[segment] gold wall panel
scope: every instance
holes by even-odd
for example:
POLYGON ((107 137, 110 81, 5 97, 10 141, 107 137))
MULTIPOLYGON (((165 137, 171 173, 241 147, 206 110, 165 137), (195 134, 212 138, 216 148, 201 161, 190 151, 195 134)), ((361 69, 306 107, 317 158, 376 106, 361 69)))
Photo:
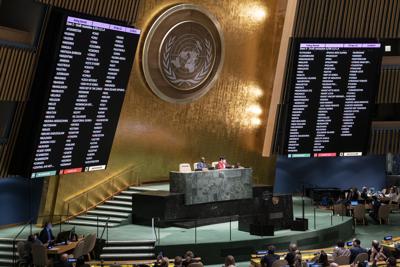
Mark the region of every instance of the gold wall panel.
MULTIPOLYGON (((275 158, 262 158, 262 151, 268 110, 284 18, 286 1, 278 0, 226 0, 222 1, 206 0, 189 1, 163 0, 146 0, 140 2, 136 24, 144 33, 141 39, 129 83, 107 170, 85 174, 76 174, 61 176, 56 205, 55 213, 62 213, 64 199, 80 190, 90 186, 125 169, 134 168, 130 175, 138 176, 141 181, 155 181, 168 178, 169 170, 177 170, 179 163, 186 162, 192 163, 198 160, 200 156, 205 156, 209 162, 216 161, 220 155, 224 155, 230 163, 239 162, 243 165, 253 167, 255 182, 273 184, 275 172, 275 158), (156 14, 168 7, 178 3, 191 3, 200 5, 212 12, 221 24, 225 40, 225 62, 219 79, 212 89, 198 101, 188 104, 173 104, 165 102, 154 95, 146 85, 140 66, 141 50, 144 40, 144 36, 156 14)), ((51 199, 50 195, 55 192, 49 192, 46 199, 51 199)))

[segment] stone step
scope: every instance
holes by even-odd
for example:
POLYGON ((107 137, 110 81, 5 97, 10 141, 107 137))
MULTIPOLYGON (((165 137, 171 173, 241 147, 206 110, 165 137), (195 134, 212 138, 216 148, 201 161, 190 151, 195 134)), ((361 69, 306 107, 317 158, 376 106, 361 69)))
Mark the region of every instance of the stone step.
POLYGON ((131 186, 130 185, 129 190, 142 192, 145 191, 159 191, 159 190, 154 188, 144 187, 131 186))
POLYGON ((103 210, 119 211, 128 212, 132 212, 132 208, 128 207, 123 207, 111 205, 103 204, 104 205, 100 205, 96 207, 96 209, 103 210))
POLYGON ((128 201, 112 200, 107 200, 105 203, 107 204, 119 206, 130 207, 132 207, 132 201, 128 201))
POLYGON ((153 246, 107 246, 103 248, 103 251, 108 253, 112 251, 113 252, 117 253, 118 252, 127 251, 125 250, 132 251, 146 251, 150 250, 151 252, 156 248, 153 246))
MULTIPOLYGON (((12 238, 0 238, 0 243, 12 243, 14 239, 12 238)), ((25 239, 19 238, 15 240, 17 241, 15 242, 22 241, 26 241, 25 239)))
POLYGON ((0 243, 0 250, 2 251, 11 250, 13 249, 13 245, 11 241, 10 243, 0 243))
MULTIPOLYGON (((0 251, 0 258, 7 259, 12 259, 13 257, 13 252, 11 251, 0 251)), ((18 258, 18 254, 17 251, 15 255, 16 257, 17 258, 18 258)))
MULTIPOLYGON (((96 226, 103 227, 106 225, 106 222, 98 222, 98 225, 96 221, 86 220, 77 219, 73 219, 68 221, 68 224, 78 225, 89 226, 98 227, 96 226)), ((108 227, 115 227, 120 225, 120 223, 115 223, 109 222, 108 225, 108 227)))
POLYGON ((100 223, 102 221, 106 222, 108 220, 109 222, 120 223, 124 221, 125 220, 124 218, 114 217, 96 216, 84 215, 80 215, 76 217, 75 218, 75 219, 79 219, 86 220, 96 221, 96 223, 98 219, 100 223))
POLYGON ((100 210, 94 209, 96 210, 89 210, 87 213, 87 214, 92 215, 100 215, 104 216, 117 217, 128 218, 130 214, 131 213, 122 212, 118 212, 107 210, 100 210))
POLYGON ((4 258, 0 258, 0 266, 5 266, 9 267, 13 265, 13 260, 11 259, 4 258))
POLYGON ((107 247, 114 246, 120 246, 118 247, 133 245, 131 246, 145 245, 143 244, 154 246, 156 241, 155 240, 145 239, 141 240, 137 239, 139 240, 112 240, 108 241, 106 245, 107 247))
POLYGON ((113 197, 114 199, 119 200, 124 200, 132 202, 132 196, 130 195, 117 195, 113 197))
POLYGON ((120 260, 141 259, 150 258, 154 258, 156 254, 152 253, 103 253, 105 254, 101 254, 100 257, 102 259, 112 259, 116 261, 120 260))
POLYGON ((120 194, 123 195, 127 196, 131 196, 135 194, 142 193, 137 191, 124 190, 123 192, 122 190, 120 194))

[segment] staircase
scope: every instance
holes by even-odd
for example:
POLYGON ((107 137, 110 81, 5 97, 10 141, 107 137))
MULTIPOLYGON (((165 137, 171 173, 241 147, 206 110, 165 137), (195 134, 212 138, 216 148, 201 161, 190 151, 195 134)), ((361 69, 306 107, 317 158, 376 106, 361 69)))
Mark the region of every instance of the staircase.
POLYGON ((103 249, 102 254, 100 254, 100 259, 105 261, 110 260, 115 261, 132 260, 155 259, 155 240, 136 240, 134 241, 108 241, 106 245, 103 249))
POLYGON ((125 190, 116 195, 112 199, 104 201, 104 203, 97 206, 94 209, 88 210, 86 214, 77 216, 74 218, 66 222, 66 223, 74 225, 92 226, 96 227, 97 225, 101 227, 105 226, 108 218, 108 227, 116 227, 121 225, 131 223, 132 205, 132 195, 145 191, 149 191, 149 188, 145 189, 138 187, 130 186, 125 190))
POLYGON ((106 201, 102 204, 95 207, 94 209, 88 210, 86 214, 77 216, 65 223, 75 225, 92 226, 96 227, 98 225, 104 228, 108 218, 108 227, 114 227, 129 223, 131 218, 132 210, 132 195, 140 192, 143 190, 139 190, 135 187, 130 187, 126 190, 122 191, 111 199, 106 201))
MULTIPOLYGON (((9 267, 13 265, 13 239, 11 238, 0 238, 0 266, 5 266, 9 267)), ((25 241, 21 239, 17 239, 16 242, 17 243, 20 241, 25 241)), ((18 259, 17 252, 16 254, 16 260, 18 259)))

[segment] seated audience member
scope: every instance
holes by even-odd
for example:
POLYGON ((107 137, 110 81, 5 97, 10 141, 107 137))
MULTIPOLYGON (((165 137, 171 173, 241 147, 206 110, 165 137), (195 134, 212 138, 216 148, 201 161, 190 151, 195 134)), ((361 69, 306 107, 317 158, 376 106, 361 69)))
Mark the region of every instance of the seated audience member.
POLYGON ((228 255, 225 259, 225 262, 224 267, 235 267, 235 260, 233 256, 232 255, 228 255))
POLYGON ((163 257, 161 261, 160 267, 168 267, 169 265, 169 258, 165 257, 163 257))
POLYGON ((362 200, 367 201, 369 197, 368 196, 368 188, 364 186, 363 185, 362 190, 360 196, 362 200))
POLYGON ((338 198, 335 202, 334 204, 345 204, 346 206, 347 202, 346 195, 343 193, 341 193, 338 198))
POLYGON ((228 167, 229 165, 224 157, 220 157, 218 163, 216 167, 218 169, 224 169, 228 167))
POLYGON ((208 169, 209 165, 206 162, 205 157, 201 157, 200 163, 199 161, 196 165, 196 169, 200 169, 200 170, 204 169, 208 169))
POLYGON ((390 257, 386 260, 386 266, 389 267, 396 267, 396 258, 392 256, 390 257))
POLYGON ((357 255, 361 253, 367 253, 367 251, 366 249, 361 247, 361 241, 357 239, 354 239, 353 242, 353 246, 354 247, 350 248, 350 263, 353 263, 357 255))
POLYGON ((347 196, 347 200, 350 201, 358 201, 359 197, 359 193, 357 188, 356 187, 352 187, 349 192, 347 196))
POLYGON ((274 261, 281 259, 280 258, 280 256, 276 254, 275 253, 275 246, 271 245, 267 248, 267 253, 266 255, 262 257, 261 262, 261 266, 264 267, 271 267, 274 261))
POLYGON ((386 196, 388 200, 392 203, 398 203, 398 199, 399 193, 398 195, 397 188, 395 187, 391 187, 388 194, 385 195, 385 198, 386 196))
POLYGON ((59 261, 54 264, 55 267, 71 267, 73 266, 72 263, 68 262, 68 254, 65 253, 60 256, 59 261))
POLYGON ((50 222, 46 222, 44 226, 39 235, 39 240, 44 244, 52 242, 55 238, 52 232, 52 224, 50 222))
POLYGON ((183 260, 181 256, 176 256, 174 259, 174 267, 182 267, 182 264, 183 260))
POLYGON ((301 254, 299 250, 298 251, 297 246, 295 243, 291 243, 289 246, 288 251, 284 259, 287 261, 289 266, 297 266, 301 266, 301 254), (300 265, 299 264, 300 262, 300 265))
POLYGON ((382 246, 381 247, 379 241, 373 239, 371 248, 368 252, 370 260, 370 262, 379 261, 383 261, 387 259, 387 252, 385 252, 382 246))
POLYGON ((337 247, 334 250, 332 255, 334 259, 335 258, 341 256, 350 256, 351 254, 350 250, 344 247, 345 245, 346 244, 342 241, 338 241, 337 243, 337 247))
POLYGON ((324 267, 327 266, 329 266, 330 265, 328 261, 328 255, 322 250, 321 252, 318 260, 317 263, 324 267))
POLYGON ((194 258, 195 258, 194 253, 191 251, 187 251, 184 256, 184 260, 185 259, 182 264, 182 266, 186 267, 191 263, 192 263, 196 262, 194 258))
POLYGON ((372 208, 370 212, 369 211, 369 216, 377 223, 379 223, 378 212, 381 205, 381 203, 377 197, 378 196, 373 196, 372 199, 372 208))
POLYGON ((38 238, 36 234, 31 234, 33 235, 29 235, 27 240, 24 244, 22 254, 20 257, 28 262, 28 264, 31 264, 32 262, 32 253, 31 255, 32 249, 32 245, 36 244, 38 245, 42 245, 42 243, 38 238))
POLYGON ((154 267, 160 267, 161 265, 161 264, 163 257, 161 252, 157 257, 156 260, 155 264, 154 262, 154 267))

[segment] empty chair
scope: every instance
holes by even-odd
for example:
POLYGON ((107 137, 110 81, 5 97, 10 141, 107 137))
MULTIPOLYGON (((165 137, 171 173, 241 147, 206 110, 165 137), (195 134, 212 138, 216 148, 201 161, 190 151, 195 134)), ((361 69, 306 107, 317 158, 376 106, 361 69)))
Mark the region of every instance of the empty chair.
POLYGON ((364 204, 360 204, 358 205, 353 207, 353 218, 356 225, 357 223, 357 221, 362 221, 365 226, 366 219, 365 216, 365 206, 364 204))
POLYGON ((191 172, 191 170, 192 172, 191 167, 189 163, 183 163, 179 164, 179 172, 183 172, 184 173, 191 172))
POLYGON ((197 170, 198 168, 197 167, 198 163, 196 162, 197 163, 193 163, 193 170, 197 170))
POLYGON ((34 244, 33 246, 32 244, 32 262, 35 267, 44 267, 52 265, 51 263, 52 262, 48 260, 47 255, 47 249, 42 245, 38 245, 34 244))
POLYGON ((359 262, 363 262, 368 261, 369 257, 368 259, 368 253, 360 253, 355 257, 354 261, 355 263, 359 262))
POLYGON ((83 256, 87 256, 88 260, 91 260, 91 256, 90 254, 93 250, 95 246, 96 242, 96 236, 95 234, 91 234, 87 236, 86 236, 84 240, 83 252, 82 253, 83 256))
POLYGON ((350 262, 350 256, 338 256, 340 257, 336 257, 334 260, 334 262, 338 264, 339 265, 348 265, 350 262))
POLYGON ((282 259, 278 260, 277 260, 273 262, 272 267, 281 267, 289 264, 288 263, 286 260, 282 259))
POLYGON ((381 205, 379 208, 378 212, 378 216, 380 224, 382 224, 382 222, 384 222, 388 224, 389 222, 390 206, 388 205, 381 205))
POLYGON ((84 255, 83 252, 85 244, 85 242, 86 241, 82 240, 78 242, 74 250, 73 251, 72 255, 74 258, 78 258, 84 255))
POLYGON ((346 215, 346 206, 343 204, 334 204, 333 209, 333 213, 337 215, 344 216, 346 215))

